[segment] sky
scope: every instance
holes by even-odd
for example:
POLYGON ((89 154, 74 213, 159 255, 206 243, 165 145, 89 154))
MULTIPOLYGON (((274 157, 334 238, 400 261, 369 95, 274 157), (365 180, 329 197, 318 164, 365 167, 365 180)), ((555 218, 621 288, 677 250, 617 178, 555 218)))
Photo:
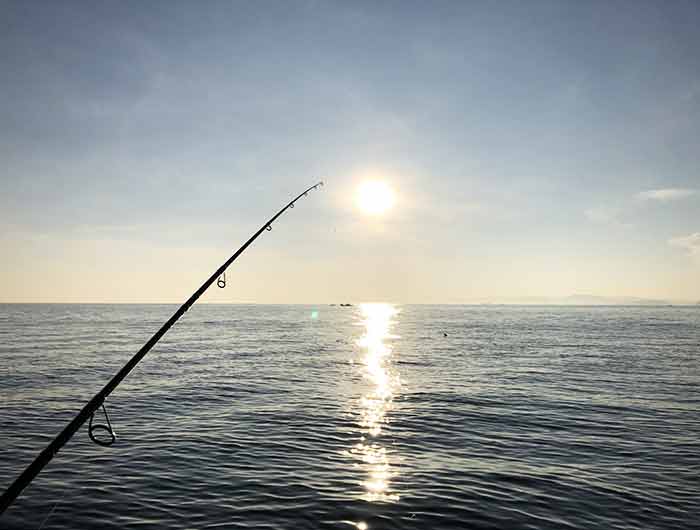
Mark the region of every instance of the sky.
POLYGON ((0 2, 0 302, 180 302, 294 194, 322 179, 327 184, 287 213, 229 269, 227 288, 208 291, 208 302, 309 303, 380 301, 403 303, 464 303, 587 295, 697 301, 700 297, 700 5, 697 1, 367 2, 296 1, 286 2, 0 2), (381 215, 369 216, 356 205, 356 189, 366 180, 383 181, 395 191, 395 206, 381 215))

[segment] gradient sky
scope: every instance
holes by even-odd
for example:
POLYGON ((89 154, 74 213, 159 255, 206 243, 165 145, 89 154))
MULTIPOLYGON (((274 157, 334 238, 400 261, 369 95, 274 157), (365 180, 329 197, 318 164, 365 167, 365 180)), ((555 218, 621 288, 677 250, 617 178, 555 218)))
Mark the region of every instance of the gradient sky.
POLYGON ((173 302, 182 300, 290 196, 322 178, 328 185, 288 213, 233 266, 227 289, 209 292, 208 301, 303 302, 380 301, 442 303, 581 294, 700 300, 700 3, 696 1, 490 2, 0 2, 0 302, 173 302), (386 179, 396 191, 397 205, 385 216, 371 219, 357 210, 352 194, 363 178, 386 179))

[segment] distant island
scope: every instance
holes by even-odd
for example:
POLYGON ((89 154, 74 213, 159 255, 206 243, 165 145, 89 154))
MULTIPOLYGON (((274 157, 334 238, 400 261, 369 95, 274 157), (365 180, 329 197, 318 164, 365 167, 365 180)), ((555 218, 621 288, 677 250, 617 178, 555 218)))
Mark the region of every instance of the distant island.
MULTIPOLYGON (((688 301, 653 299, 634 297, 612 297, 583 294, 576 294, 563 297, 541 297, 537 296, 497 299, 491 300, 488 302, 499 304, 532 305, 613 305, 646 306, 683 305, 694 305, 693 302, 688 301)), ((696 305, 700 305, 698 301, 696 305)))

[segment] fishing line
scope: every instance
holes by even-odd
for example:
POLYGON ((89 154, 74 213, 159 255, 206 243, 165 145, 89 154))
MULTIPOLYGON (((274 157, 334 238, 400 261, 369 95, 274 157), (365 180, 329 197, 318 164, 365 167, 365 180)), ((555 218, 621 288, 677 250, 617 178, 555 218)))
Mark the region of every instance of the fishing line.
POLYGON ((296 202, 311 191, 323 186, 323 182, 318 182, 298 195, 271 218, 256 232, 197 289, 185 302, 120 370, 83 408, 77 415, 14 481, 0 497, 0 515, 7 509, 22 491, 52 459, 86 421, 90 419, 88 433, 92 441, 101 445, 112 445, 116 439, 104 402, 111 393, 165 334, 189 309, 214 282, 222 278, 225 287, 225 280, 222 276, 231 264, 265 231, 270 231, 274 222, 288 209, 293 208, 296 202), (93 425, 92 422, 94 414, 101 407, 108 423, 93 425), (107 432, 110 436, 110 441, 102 440, 94 436, 94 430, 107 432))
POLYGON ((68 490, 66 488, 60 498, 56 501, 51 509, 46 516, 37 530, 42 530, 46 523, 52 515, 54 512, 57 506, 63 501, 67 494, 68 490))

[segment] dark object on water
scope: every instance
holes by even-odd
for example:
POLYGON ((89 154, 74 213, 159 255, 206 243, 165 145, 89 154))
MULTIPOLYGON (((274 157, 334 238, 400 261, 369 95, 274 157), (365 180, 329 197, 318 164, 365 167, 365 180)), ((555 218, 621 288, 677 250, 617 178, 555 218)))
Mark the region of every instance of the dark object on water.
POLYGON ((342 307, 352 307, 353 305, 349 303, 340 303, 342 304, 338 304, 342 307))
POLYGON ((447 337, 449 335, 445 332, 443 332, 443 337, 447 337))
POLYGON ((190 298, 175 312, 149 340, 121 369, 83 408, 78 414, 13 482, 0 498, 0 515, 4 512, 24 489, 88 419, 90 420, 88 433, 91 439, 100 445, 112 445, 116 438, 103 402, 162 337, 217 279, 219 287, 225 286, 225 278, 223 278, 223 286, 219 283, 226 269, 265 231, 271 230, 272 223, 288 209, 294 207, 294 203, 314 189, 324 185, 320 182, 302 192, 270 219, 254 234, 192 294, 190 298), (94 413, 102 406, 107 423, 92 425, 94 413), (102 440, 93 435, 96 430, 104 431, 110 436, 110 440, 102 440))

